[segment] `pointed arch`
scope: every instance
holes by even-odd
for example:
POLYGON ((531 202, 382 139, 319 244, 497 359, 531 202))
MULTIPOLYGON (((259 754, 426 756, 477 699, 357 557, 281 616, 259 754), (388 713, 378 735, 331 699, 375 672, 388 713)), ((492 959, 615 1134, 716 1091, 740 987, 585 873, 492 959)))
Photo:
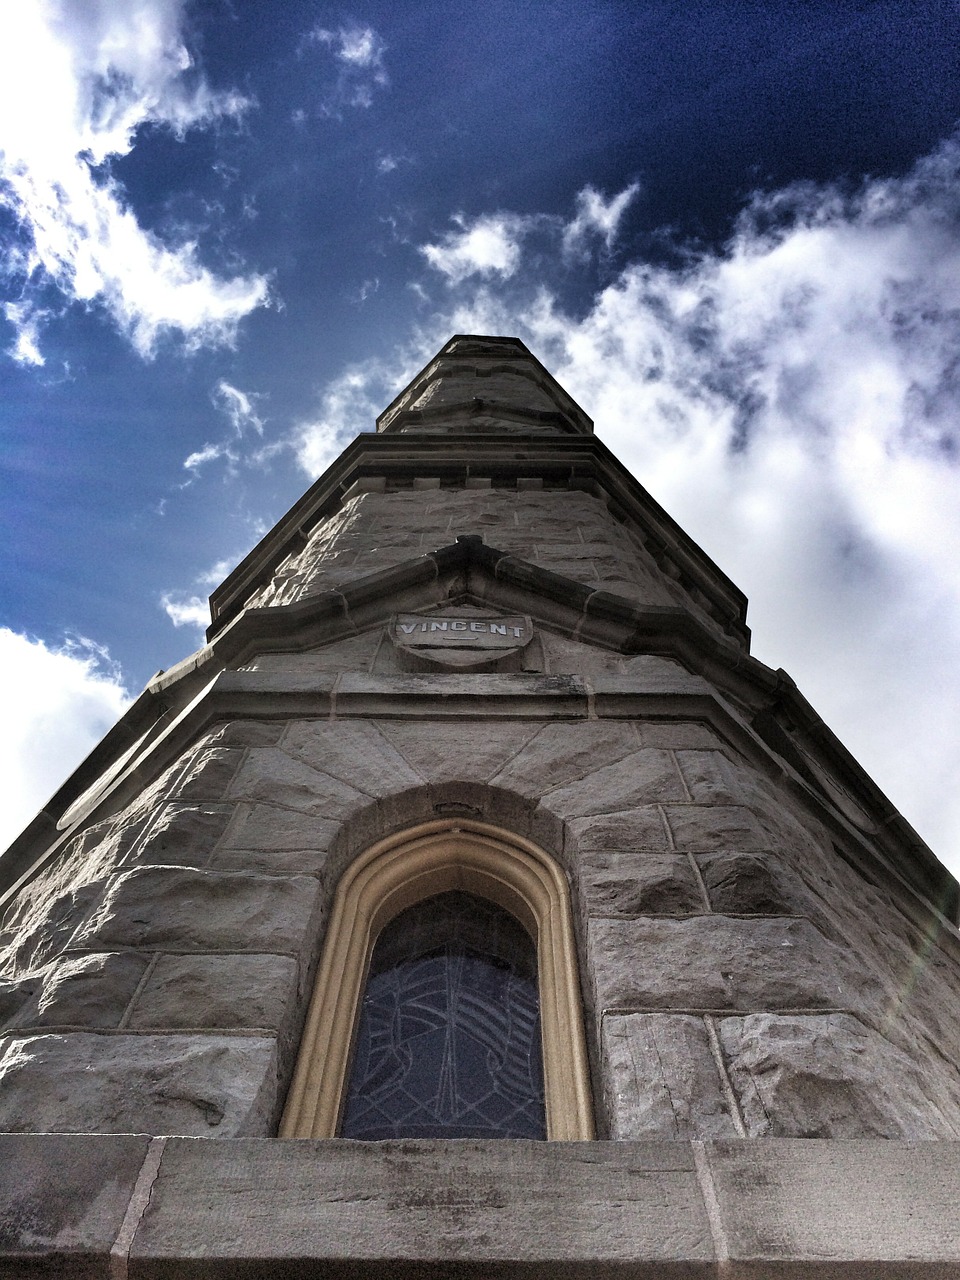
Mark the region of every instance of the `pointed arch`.
POLYGON ((457 819, 431 822, 378 842, 349 867, 339 885, 279 1136, 327 1138, 335 1136, 350 1060, 351 1045, 372 949, 382 928, 404 909, 443 892, 458 890, 491 900, 515 917, 528 932, 536 945, 541 1012, 547 1135, 549 1140, 587 1140, 593 1137, 593 1117, 569 892, 565 877, 552 858, 532 842, 487 824, 457 819))

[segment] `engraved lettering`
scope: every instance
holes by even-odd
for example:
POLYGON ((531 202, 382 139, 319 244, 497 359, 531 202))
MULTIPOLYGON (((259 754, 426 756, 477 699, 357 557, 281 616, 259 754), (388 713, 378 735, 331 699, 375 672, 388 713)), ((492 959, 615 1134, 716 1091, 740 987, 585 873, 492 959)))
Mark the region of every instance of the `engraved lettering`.
POLYGON ((518 627, 512 627, 511 629, 513 636, 519 638, 522 634, 522 628, 518 627))
POLYGON ((401 631, 405 634, 410 634, 416 630, 416 623, 412 624, 405 624, 402 623, 398 624, 401 631))
POLYGON ((470 630, 473 632, 486 632, 486 625, 482 622, 472 621, 470 624, 470 630))
POLYGON ((506 636, 507 632, 506 624, 490 623, 490 633, 506 636))
POLYGON ((450 631, 457 631, 461 632, 467 630, 467 622, 460 620, 455 620, 450 623, 450 631))
POLYGON ((448 625, 447 621, 432 621, 430 627, 431 632, 436 631, 446 631, 448 625))

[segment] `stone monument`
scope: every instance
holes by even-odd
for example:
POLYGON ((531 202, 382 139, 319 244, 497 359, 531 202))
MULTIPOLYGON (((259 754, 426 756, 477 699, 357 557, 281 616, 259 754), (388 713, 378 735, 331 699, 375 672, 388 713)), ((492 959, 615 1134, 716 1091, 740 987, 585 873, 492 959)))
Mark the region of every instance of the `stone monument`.
POLYGON ((456 335, 214 592, 205 647, 155 679, 0 861, 0 1276, 687 1277, 960 1276, 960 945, 957 884, 818 717, 788 676, 751 658, 744 596, 595 437, 591 420, 518 339, 456 335))

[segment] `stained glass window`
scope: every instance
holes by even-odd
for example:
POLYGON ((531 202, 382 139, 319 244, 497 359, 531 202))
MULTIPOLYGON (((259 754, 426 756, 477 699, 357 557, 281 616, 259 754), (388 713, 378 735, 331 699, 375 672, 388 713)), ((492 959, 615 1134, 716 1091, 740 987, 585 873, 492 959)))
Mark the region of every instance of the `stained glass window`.
POLYGON ((545 1111, 535 945, 513 916, 490 902, 462 892, 448 892, 422 902, 401 913, 383 929, 374 948, 360 1018, 341 1128, 343 1137, 371 1140, 394 1138, 546 1138, 545 1111))

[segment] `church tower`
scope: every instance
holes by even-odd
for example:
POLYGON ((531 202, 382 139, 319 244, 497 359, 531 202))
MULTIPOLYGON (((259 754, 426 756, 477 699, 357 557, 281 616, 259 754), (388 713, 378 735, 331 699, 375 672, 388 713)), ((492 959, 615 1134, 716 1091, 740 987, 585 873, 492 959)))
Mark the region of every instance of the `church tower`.
POLYGON ((0 1276, 356 1277, 944 1277, 960 1274, 960 943, 957 885, 807 703, 790 678, 750 657, 745 597, 595 437, 591 420, 517 338, 454 336, 214 592, 205 647, 157 677, 0 861, 0 1276))

